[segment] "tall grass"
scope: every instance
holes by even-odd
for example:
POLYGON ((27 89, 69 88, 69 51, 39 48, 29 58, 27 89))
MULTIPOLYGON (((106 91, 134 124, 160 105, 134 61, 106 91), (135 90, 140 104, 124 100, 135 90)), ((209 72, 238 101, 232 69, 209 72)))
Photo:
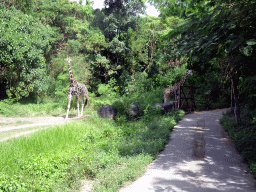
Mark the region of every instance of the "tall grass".
POLYGON ((147 164, 156 158, 159 152, 163 149, 169 138, 169 134, 176 122, 184 115, 184 111, 173 111, 167 115, 161 116, 154 114, 149 114, 136 121, 127 121, 121 118, 115 121, 94 117, 87 118, 79 121, 42 130, 32 134, 0 143, 0 191, 74 191, 79 189, 81 179, 85 178, 99 181, 94 187, 94 191, 116 191, 123 185, 134 180, 142 173, 147 164))

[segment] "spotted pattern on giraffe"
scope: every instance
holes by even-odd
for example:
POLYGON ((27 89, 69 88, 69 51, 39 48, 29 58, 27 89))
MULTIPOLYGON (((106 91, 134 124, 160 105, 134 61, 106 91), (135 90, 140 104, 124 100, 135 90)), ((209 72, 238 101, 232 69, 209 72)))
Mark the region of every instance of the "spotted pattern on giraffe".
POLYGON ((69 57, 66 57, 68 58, 64 60, 67 62, 68 66, 69 75, 70 79, 70 85, 68 89, 68 102, 67 111, 66 120, 68 117, 71 101, 72 96, 75 96, 77 99, 77 103, 78 117, 81 116, 83 116, 83 111, 84 105, 88 102, 84 103, 83 97, 86 97, 86 100, 89 101, 90 106, 93 114, 93 112, 90 100, 89 100, 88 91, 87 87, 84 84, 80 83, 75 79, 72 71, 70 62, 73 60, 69 57), (82 104, 81 115, 79 113, 79 97, 80 99, 82 104))
POLYGON ((183 77, 180 81, 173 85, 174 86, 168 87, 166 88, 163 93, 164 97, 164 103, 167 102, 169 102, 172 96, 176 97, 174 99, 176 107, 177 108, 179 108, 179 103, 180 97, 179 92, 180 88, 185 82, 188 75, 193 75, 193 74, 192 70, 188 70, 188 71, 183 77))

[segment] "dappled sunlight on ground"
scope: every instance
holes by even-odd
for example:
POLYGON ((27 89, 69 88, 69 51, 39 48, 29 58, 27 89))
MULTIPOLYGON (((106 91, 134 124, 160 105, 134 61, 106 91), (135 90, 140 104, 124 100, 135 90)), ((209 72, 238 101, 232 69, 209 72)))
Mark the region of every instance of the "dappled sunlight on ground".
POLYGON ((238 192, 241 191, 256 191, 254 184, 255 181, 251 175, 244 172, 248 168, 243 159, 236 150, 233 144, 227 136, 222 133, 224 132, 219 122, 219 120, 226 109, 219 109, 221 110, 216 110, 201 112, 196 112, 185 116, 175 127, 173 131, 169 142, 155 161, 148 166, 144 175, 130 185, 120 190, 121 192, 128 191, 154 191, 158 192, 167 191, 193 192, 226 191, 238 192))

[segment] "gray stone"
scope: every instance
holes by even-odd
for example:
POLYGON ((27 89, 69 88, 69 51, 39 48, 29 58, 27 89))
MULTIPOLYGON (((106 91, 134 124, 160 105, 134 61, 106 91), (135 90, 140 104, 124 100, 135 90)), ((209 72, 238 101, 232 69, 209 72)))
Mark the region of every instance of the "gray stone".
POLYGON ((170 101, 172 102, 166 102, 162 104, 164 108, 167 112, 170 111, 170 110, 175 108, 174 101, 170 101))
POLYGON ((160 107, 161 109, 161 115, 163 115, 167 112, 166 111, 163 107, 162 104, 156 103, 155 106, 155 108, 160 107))
POLYGON ((135 104, 132 104, 129 109, 128 114, 130 117, 134 118, 138 116, 140 112, 140 108, 135 104))
POLYGON ((115 119, 117 112, 116 114, 116 110, 114 106, 108 104, 102 107, 99 107, 98 111, 98 115, 102 117, 105 117, 111 119, 115 119))
POLYGON ((173 101, 171 102, 166 102, 162 104, 157 103, 156 105, 155 103, 155 108, 160 107, 161 109, 161 114, 163 115, 170 111, 170 110, 174 109, 174 102, 173 101))

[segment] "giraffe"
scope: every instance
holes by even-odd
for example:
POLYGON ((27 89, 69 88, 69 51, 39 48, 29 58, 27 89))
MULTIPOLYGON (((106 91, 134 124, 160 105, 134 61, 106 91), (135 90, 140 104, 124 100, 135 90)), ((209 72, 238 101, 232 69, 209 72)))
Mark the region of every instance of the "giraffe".
POLYGON ((176 104, 178 109, 179 108, 180 92, 180 87, 184 84, 186 79, 189 74, 192 75, 193 75, 192 70, 188 70, 188 71, 183 77, 180 81, 173 85, 174 86, 168 87, 166 88, 163 93, 164 95, 164 103, 170 101, 171 96, 175 96, 175 106, 176 104))
MULTIPOLYGON (((81 99, 82 107, 81 112, 81 116, 83 116, 84 101, 83 99, 84 95, 89 102, 92 113, 93 113, 90 100, 89 101, 88 91, 87 87, 83 84, 78 82, 74 77, 71 67, 70 62, 73 60, 69 57, 66 57, 68 58, 64 60, 67 62, 68 66, 69 75, 70 79, 70 85, 68 89, 68 102, 66 118, 65 119, 69 118, 68 117, 71 101, 72 96, 75 96, 77 99, 77 105, 78 113, 78 117, 80 117, 79 110, 79 98, 81 99)), ((86 102, 87 104, 87 101, 86 102)))

